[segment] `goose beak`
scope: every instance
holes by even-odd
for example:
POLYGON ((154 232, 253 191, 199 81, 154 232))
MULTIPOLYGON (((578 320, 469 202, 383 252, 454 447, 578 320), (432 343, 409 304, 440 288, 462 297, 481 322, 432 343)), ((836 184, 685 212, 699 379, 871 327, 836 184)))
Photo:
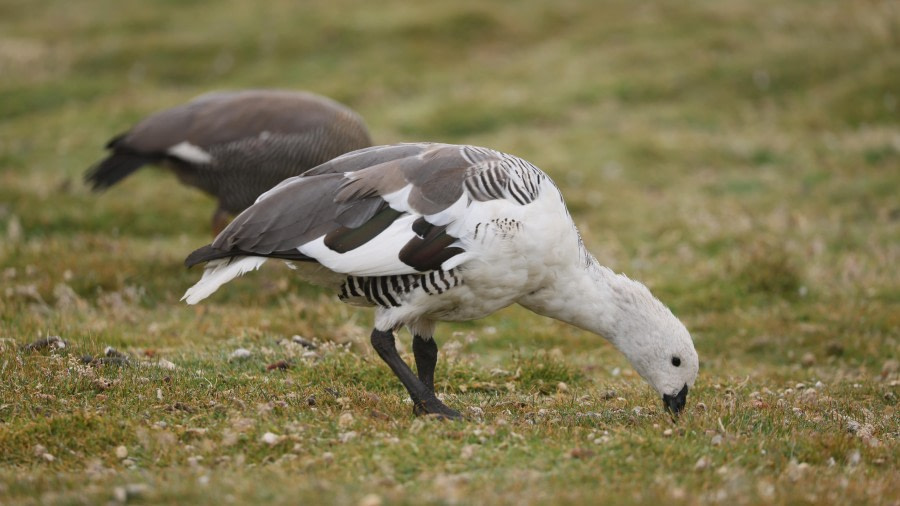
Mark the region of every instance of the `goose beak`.
POLYGON ((686 399, 688 392, 688 386, 685 384, 683 388, 675 395, 663 395, 663 400, 666 410, 670 412, 675 416, 678 416, 683 409, 686 403, 686 399))

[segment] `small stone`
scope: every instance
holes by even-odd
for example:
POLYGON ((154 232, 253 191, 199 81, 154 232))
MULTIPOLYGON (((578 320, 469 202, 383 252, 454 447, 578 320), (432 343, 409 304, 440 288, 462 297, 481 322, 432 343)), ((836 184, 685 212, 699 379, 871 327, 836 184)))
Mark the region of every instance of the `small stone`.
POLYGON ((671 429, 665 429, 663 432, 663 436, 667 437, 671 437, 673 434, 673 430, 671 429))
POLYGON ((834 357, 843 355, 844 351, 844 346, 841 342, 837 341, 833 341, 826 345, 826 355, 834 357))
POLYGON ((312 342, 303 338, 304 337, 297 335, 293 335, 290 341, 311 350, 314 350, 318 348, 318 346, 312 342))
POLYGON ((170 370, 174 370, 177 368, 175 364, 163 358, 160 358, 157 363, 157 366, 163 369, 170 370))
POLYGON ((757 490, 762 498, 768 501, 770 501, 774 498, 775 494, 775 486, 770 481, 762 480, 757 483, 757 490))
POLYGON ((711 442, 712 446, 718 446, 722 444, 723 440, 723 436, 719 434, 716 434, 716 435, 712 437, 711 442))
POLYGON ((595 453, 593 450, 580 448, 581 447, 577 447, 572 449, 569 453, 570 458, 584 460, 582 459, 587 459, 595 455, 595 453))
POLYGON ((787 470, 787 475, 790 480, 796 482, 802 479, 808 470, 810 466, 806 462, 798 463, 793 459, 789 464, 787 470))
POLYGON ((354 420, 353 414, 349 412, 345 412, 340 415, 338 422, 338 426, 341 428, 345 428, 349 427, 353 424, 354 420))
POLYGON ((39 457, 46 453, 47 453, 47 448, 40 444, 38 444, 34 446, 33 452, 35 456, 39 457))
POLYGON ((884 379, 897 372, 900 367, 900 361, 894 359, 890 359, 885 362, 882 368, 881 375, 884 379))
POLYGON ((340 433, 338 437, 342 444, 343 443, 347 443, 352 440, 356 438, 359 434, 355 431, 349 431, 344 433, 340 433))
POLYGON ((23 351, 35 351, 50 348, 56 348, 61 349, 66 348, 67 342, 58 336, 48 336, 48 337, 37 340, 29 344, 19 347, 23 351))
POLYGON ((693 468, 697 471, 699 471, 704 470, 708 468, 710 464, 709 458, 705 457, 700 457, 693 468))
POLYGON ((268 365, 267 364, 266 371, 281 370, 286 370, 291 367, 291 363, 285 360, 280 360, 276 362, 268 365))
POLYGON ((126 446, 122 445, 121 445, 116 448, 115 452, 117 459, 122 460, 128 457, 128 450, 126 446))
POLYGON ((332 463, 334 460, 334 454, 331 452, 324 452, 321 457, 324 462, 328 463, 332 463))
POLYGON ((376 494, 369 494, 363 497, 362 497, 357 506, 382 506, 383 502, 380 496, 376 494))
POLYGON ((56 457, 49 453, 43 453, 41 456, 45 461, 50 462, 54 462, 56 457))
POLYGON ((267 445, 273 446, 277 444, 281 441, 281 436, 278 435, 271 432, 267 432, 259 439, 264 443, 269 444, 267 445))
POLYGON ((801 358, 801 364, 805 367, 810 367, 814 365, 816 361, 815 355, 810 352, 806 352, 801 358))
POLYGON ((854 450, 847 456, 847 465, 850 467, 856 467, 861 461, 861 455, 859 450, 854 450))
POLYGON ((381 411, 374 409, 373 408, 370 412, 370 417, 371 417, 378 420, 388 421, 391 419, 389 415, 381 411))
POLYGON ((230 360, 243 360, 251 357, 252 353, 248 350, 244 348, 238 348, 232 352, 230 356, 230 360))
POLYGON ((560 392, 568 392, 569 389, 567 384, 564 382, 558 382, 557 386, 557 390, 560 392))
POLYGON ((126 494, 128 498, 135 498, 143 496, 150 492, 151 490, 150 486, 146 484, 142 483, 132 483, 126 485, 125 488, 126 494))
POLYGON ((472 458, 478 449, 478 445, 470 444, 464 446, 461 450, 460 455, 462 459, 468 460, 472 458))

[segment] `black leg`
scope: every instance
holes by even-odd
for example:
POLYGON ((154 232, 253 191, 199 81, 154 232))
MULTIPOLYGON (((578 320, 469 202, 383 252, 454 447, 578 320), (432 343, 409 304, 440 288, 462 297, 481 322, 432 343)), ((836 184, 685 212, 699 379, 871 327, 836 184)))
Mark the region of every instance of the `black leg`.
POLYGON ((438 353, 438 348, 434 339, 425 339, 418 335, 415 335, 412 344, 418 376, 422 383, 434 394, 434 374, 438 353))
POLYGON ((416 415, 432 414, 448 418, 461 418, 460 413, 451 409, 438 400, 434 394, 412 371, 402 359, 396 349, 393 334, 389 331, 381 331, 374 329, 371 336, 371 342, 376 352, 389 366, 407 390, 414 404, 413 410, 416 415))

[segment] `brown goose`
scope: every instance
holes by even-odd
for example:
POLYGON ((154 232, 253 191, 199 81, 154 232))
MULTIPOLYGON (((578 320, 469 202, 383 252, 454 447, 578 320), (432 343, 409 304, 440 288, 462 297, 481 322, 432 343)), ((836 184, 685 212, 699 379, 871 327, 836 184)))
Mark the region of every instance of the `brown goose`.
POLYGON ((361 117, 350 109, 328 98, 306 92, 277 90, 247 90, 232 92, 216 92, 202 95, 185 104, 158 112, 144 119, 128 131, 111 139, 106 146, 112 153, 86 172, 85 180, 96 191, 105 190, 146 164, 157 164, 172 170, 183 183, 200 189, 218 199, 218 206, 212 218, 213 228, 217 234, 227 223, 229 214, 235 215, 252 205, 258 196, 286 178, 294 176, 344 153, 372 145, 369 133, 361 117))

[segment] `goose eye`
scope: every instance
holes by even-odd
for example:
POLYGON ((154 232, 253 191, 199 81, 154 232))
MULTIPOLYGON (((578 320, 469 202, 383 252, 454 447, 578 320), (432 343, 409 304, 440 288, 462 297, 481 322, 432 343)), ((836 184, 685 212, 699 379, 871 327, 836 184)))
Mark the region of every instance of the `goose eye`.
POLYGON ((681 360, 680 358, 676 356, 677 357, 672 357, 671 362, 673 366, 678 367, 681 365, 681 360))

